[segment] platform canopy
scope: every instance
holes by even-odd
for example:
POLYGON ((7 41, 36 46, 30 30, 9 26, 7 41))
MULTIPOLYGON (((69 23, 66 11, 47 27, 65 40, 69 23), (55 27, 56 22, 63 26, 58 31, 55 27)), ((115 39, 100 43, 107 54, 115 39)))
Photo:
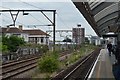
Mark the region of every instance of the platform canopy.
POLYGON ((82 14, 94 30, 97 34, 99 36, 101 36, 107 33, 111 32, 115 32, 115 33, 119 31, 120 19, 119 20, 120 16, 120 0, 72 0, 72 1, 76 7, 82 14))

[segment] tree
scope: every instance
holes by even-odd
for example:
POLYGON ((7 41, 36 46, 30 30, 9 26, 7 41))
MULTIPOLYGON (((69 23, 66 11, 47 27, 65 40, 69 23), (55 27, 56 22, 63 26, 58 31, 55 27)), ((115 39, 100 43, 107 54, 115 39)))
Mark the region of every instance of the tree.
POLYGON ((0 45, 0 52, 4 53, 8 53, 8 51, 9 51, 7 46, 2 44, 1 42, 0 45))
POLYGON ((2 44, 7 46, 8 50, 10 50, 10 52, 15 52, 18 48, 19 46, 24 44, 25 43, 24 39, 13 35, 8 37, 8 36, 3 35, 2 38, 2 44))
MULTIPOLYGON (((7 45, 3 44, 2 41, 2 40, 5 41, 4 39, 6 38, 7 39, 4 35, 4 37, 2 36, 0 36, 0 52, 3 53, 8 53, 9 50, 8 49, 7 45)), ((6 40, 6 42, 7 42, 7 41, 6 40)))
POLYGON ((64 42, 72 42, 72 40, 68 38, 67 38, 62 41, 64 42))

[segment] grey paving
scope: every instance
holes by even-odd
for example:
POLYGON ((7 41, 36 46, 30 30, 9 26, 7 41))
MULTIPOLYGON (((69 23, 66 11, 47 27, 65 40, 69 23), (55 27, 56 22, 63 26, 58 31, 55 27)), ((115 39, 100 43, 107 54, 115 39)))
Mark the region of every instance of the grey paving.
POLYGON ((109 78, 114 79, 114 77, 112 71, 112 65, 115 61, 115 56, 112 54, 113 55, 109 56, 107 49, 103 49, 100 51, 100 55, 94 69, 92 73, 91 78, 96 78, 97 80, 101 78, 109 78))

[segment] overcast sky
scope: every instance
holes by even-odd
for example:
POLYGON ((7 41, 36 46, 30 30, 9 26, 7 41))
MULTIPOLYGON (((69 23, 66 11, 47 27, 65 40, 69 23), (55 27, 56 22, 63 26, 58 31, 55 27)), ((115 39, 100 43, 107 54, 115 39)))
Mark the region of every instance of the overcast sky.
MULTIPOLYGON (((81 26, 85 28, 85 34, 87 35, 91 35, 96 36, 95 32, 94 31, 84 18, 81 13, 77 10, 73 3, 69 0, 62 0, 61 2, 51 1, 49 0, 49 3, 48 0, 44 0, 40 1, 36 0, 11 0, 13 1, 7 0, 3 0, 2 3, 1 5, 0 3, 0 9, 27 9, 31 10, 36 9, 46 10, 51 9, 56 10, 57 14, 56 12, 56 29, 59 30, 73 30, 71 29, 77 27, 77 24, 81 24, 81 26)), ((29 12, 29 14, 25 16, 24 17, 22 12, 20 12, 17 19, 16 24, 16 26, 21 24, 25 27, 23 28, 36 28, 33 26, 29 26, 32 25, 46 25, 51 23, 39 12, 29 12)), ((5 26, 13 23, 11 17, 12 16, 8 13, 2 13, 0 17, 2 24, 1 22, 1 26, 5 26)), ((36 29, 40 29, 44 31, 51 30, 52 30, 52 27, 44 26, 37 26, 36 29)), ((52 13, 47 13, 49 12, 45 13, 52 21, 52 13)), ((62 35, 64 36, 68 34, 69 33, 65 33, 61 34, 62 35)), ((61 35, 58 33, 56 37, 61 37, 58 35, 61 35)), ((61 0, 57 0, 59 1, 61 0)), ((70 32, 69 34, 71 34, 70 32)))

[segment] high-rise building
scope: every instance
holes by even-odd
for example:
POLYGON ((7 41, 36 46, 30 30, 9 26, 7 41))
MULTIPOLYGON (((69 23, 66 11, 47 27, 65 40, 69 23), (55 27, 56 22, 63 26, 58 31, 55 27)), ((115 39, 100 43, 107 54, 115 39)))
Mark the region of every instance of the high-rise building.
POLYGON ((74 42, 79 45, 82 43, 84 43, 85 39, 85 29, 83 28, 78 28, 80 27, 76 28, 73 28, 72 31, 72 36, 73 42, 74 42))

